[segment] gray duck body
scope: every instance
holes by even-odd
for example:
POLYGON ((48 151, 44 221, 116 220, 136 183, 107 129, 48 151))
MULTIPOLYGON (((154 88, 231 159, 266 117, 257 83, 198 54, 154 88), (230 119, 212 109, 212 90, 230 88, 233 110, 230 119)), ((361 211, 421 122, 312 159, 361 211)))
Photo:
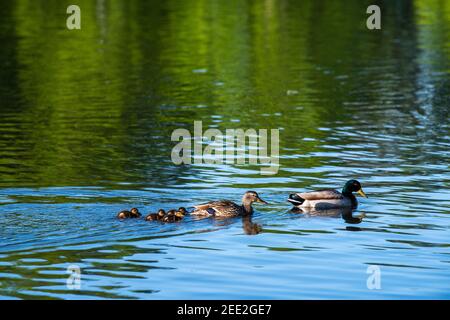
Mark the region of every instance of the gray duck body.
POLYGON ((363 191, 360 183, 356 180, 348 180, 344 186, 342 192, 332 189, 327 189, 315 191, 291 194, 287 200, 298 208, 310 208, 318 210, 324 210, 336 208, 356 208, 358 205, 358 201, 352 192, 356 192, 362 196, 367 197, 363 191))

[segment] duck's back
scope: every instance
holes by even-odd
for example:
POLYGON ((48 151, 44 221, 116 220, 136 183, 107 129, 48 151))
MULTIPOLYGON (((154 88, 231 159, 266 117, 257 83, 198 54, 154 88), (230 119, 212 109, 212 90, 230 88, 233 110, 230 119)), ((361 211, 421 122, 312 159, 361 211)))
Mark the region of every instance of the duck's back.
POLYGON ((297 193, 297 195, 306 200, 317 200, 336 199, 342 199, 344 198, 342 194, 338 191, 333 189, 323 189, 325 190, 311 191, 312 192, 297 193))
POLYGON ((130 218, 132 214, 131 212, 127 210, 124 210, 122 211, 117 214, 117 218, 119 219, 123 219, 130 218))
POLYGON ((226 216, 234 216, 239 215, 243 213, 242 207, 231 201, 227 200, 220 200, 218 201, 212 201, 207 203, 194 206, 195 210, 191 214, 198 215, 205 215, 226 216))
POLYGON ((294 194, 294 199, 289 200, 295 205, 299 207, 308 208, 313 208, 319 210, 326 210, 335 208, 350 207, 354 206, 351 198, 345 196, 340 192, 336 190, 332 189, 321 190, 301 193, 294 194))

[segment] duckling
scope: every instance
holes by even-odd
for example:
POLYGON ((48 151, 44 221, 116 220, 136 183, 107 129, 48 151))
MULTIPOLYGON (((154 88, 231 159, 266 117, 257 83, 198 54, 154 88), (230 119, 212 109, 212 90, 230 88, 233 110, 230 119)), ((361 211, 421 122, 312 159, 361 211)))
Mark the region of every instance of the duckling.
POLYGON ((138 218, 142 216, 142 215, 137 208, 132 208, 131 211, 132 214, 132 218, 138 218))
POLYGON ((132 213, 131 212, 127 210, 124 210, 122 211, 117 214, 117 218, 119 219, 123 219, 131 217, 132 213))
POLYGON ((130 211, 126 210, 124 210, 118 213, 117 218, 121 219, 132 218, 137 218, 141 217, 141 214, 137 208, 132 208, 130 211))
POLYGON ((175 220, 178 221, 182 220, 185 216, 187 211, 186 210, 184 207, 180 207, 178 210, 177 212, 176 210, 175 216, 175 220))
POLYGON ((331 189, 300 193, 295 193, 290 195, 287 201, 291 203, 296 207, 301 208, 311 208, 319 210, 347 207, 356 208, 358 204, 357 200, 353 193, 356 192, 363 197, 367 198, 367 196, 364 192, 359 181, 353 179, 346 182, 341 192, 331 189))
POLYGON ((155 221, 162 220, 165 215, 165 210, 161 209, 159 209, 157 213, 153 213, 146 216, 145 220, 148 221, 155 221))
POLYGON ((160 209, 157 214, 157 220, 161 221, 165 216, 166 214, 165 210, 161 209, 160 209))
POLYGON ((164 218, 164 222, 170 223, 177 222, 183 219, 181 218, 180 218, 176 215, 172 215, 174 216, 167 216, 164 218))
POLYGON ((242 201, 242 205, 238 205, 233 202, 228 200, 224 200, 214 201, 194 206, 195 210, 190 214, 195 215, 225 217, 242 216, 252 214, 253 212, 252 204, 255 202, 259 202, 267 205, 267 202, 261 199, 258 194, 254 191, 247 191, 243 196, 242 201))
POLYGON ((162 221, 167 222, 175 222, 176 220, 176 210, 172 209, 171 211, 170 209, 164 217, 162 221))

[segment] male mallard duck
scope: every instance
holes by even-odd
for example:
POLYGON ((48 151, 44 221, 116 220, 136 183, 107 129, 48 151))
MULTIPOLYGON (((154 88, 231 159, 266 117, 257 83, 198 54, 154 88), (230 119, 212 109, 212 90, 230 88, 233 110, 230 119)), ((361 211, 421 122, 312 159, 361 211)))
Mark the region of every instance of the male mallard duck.
POLYGON ((342 190, 342 193, 332 189, 315 191, 302 193, 297 193, 291 194, 287 200, 295 206, 301 208, 312 208, 320 210, 334 208, 347 207, 356 208, 358 204, 357 200, 353 193, 356 192, 360 195, 367 198, 366 194, 363 191, 360 183, 356 180, 351 180, 347 181, 342 190))
POLYGON ((145 220, 148 221, 156 221, 161 220, 163 219, 165 215, 165 211, 163 209, 159 209, 157 213, 152 213, 146 216, 145 220))
POLYGON ((194 206, 195 210, 190 214, 195 215, 201 215, 208 216, 212 215, 220 217, 229 217, 243 215, 248 215, 253 212, 252 203, 257 202, 267 204, 267 202, 261 199, 258 194, 254 191, 247 191, 243 196, 242 201, 242 205, 238 205, 232 201, 224 200, 214 201, 194 206))
POLYGON ((141 217, 141 214, 137 208, 132 208, 130 211, 126 210, 124 210, 118 213, 117 218, 121 219, 132 218, 137 218, 141 217))

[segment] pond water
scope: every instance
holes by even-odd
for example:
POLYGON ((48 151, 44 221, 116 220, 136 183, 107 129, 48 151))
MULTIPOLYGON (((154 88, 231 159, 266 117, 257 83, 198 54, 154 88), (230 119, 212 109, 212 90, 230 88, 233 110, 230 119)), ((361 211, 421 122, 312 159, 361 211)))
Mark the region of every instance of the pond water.
POLYGON ((450 116, 450 1, 383 1, 382 31, 368 31, 365 25, 368 1, 87 1, 77 1, 82 11, 82 30, 67 31, 65 25, 67 3, 30 0, 1 1, 0 6, 0 299, 97 299, 383 299, 450 298, 450 116), (169 138, 176 128, 193 129, 194 121, 203 121, 204 128, 280 129, 280 167, 276 175, 261 175, 258 165, 217 164, 173 165, 170 155, 175 143, 169 138), (165 224, 137 220, 119 221, 114 217, 120 210, 137 207, 144 213, 224 198, 239 201, 245 190, 256 190, 270 205, 256 205, 253 217, 221 220, 185 218, 181 223, 165 224), (341 187, 350 177, 360 180, 369 199, 362 199, 352 218, 339 212, 323 215, 292 213, 286 199, 290 192, 341 187), (66 285, 71 264, 81 269, 81 288, 71 288, 66 285), (373 268, 380 271, 380 282, 376 289, 367 284, 373 268))

